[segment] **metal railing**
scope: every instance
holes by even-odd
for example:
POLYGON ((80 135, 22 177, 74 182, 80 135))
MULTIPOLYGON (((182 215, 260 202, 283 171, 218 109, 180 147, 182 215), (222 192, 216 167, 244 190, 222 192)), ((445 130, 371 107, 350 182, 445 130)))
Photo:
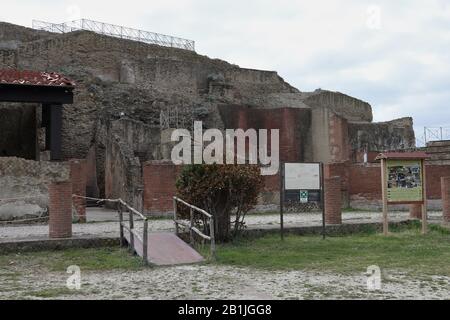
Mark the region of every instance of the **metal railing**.
POLYGON ((191 245, 194 245, 194 233, 201 237, 201 238, 205 240, 210 241, 210 247, 211 257, 215 259, 216 249, 215 242, 214 221, 214 217, 210 214, 204 210, 190 204, 177 197, 173 197, 174 213, 174 218, 173 220, 175 224, 175 231, 178 236, 179 232, 179 227, 187 228, 189 231, 191 245), (209 224, 209 236, 204 233, 198 229, 195 225, 195 221, 194 212, 197 212, 203 215, 210 222, 203 227, 207 227, 209 224), (184 220, 179 220, 178 215, 177 204, 179 203, 189 208, 189 223, 184 220))
POLYGON ((425 146, 427 142, 435 141, 450 140, 450 127, 424 127, 424 135, 423 137, 425 146))
POLYGON ((178 48, 193 51, 195 51, 195 41, 167 35, 146 31, 100 22, 87 19, 81 19, 68 22, 60 23, 53 23, 37 20, 32 20, 32 25, 33 29, 46 31, 56 33, 67 33, 80 30, 92 31, 99 34, 146 43, 150 44, 154 44, 167 47, 178 48))

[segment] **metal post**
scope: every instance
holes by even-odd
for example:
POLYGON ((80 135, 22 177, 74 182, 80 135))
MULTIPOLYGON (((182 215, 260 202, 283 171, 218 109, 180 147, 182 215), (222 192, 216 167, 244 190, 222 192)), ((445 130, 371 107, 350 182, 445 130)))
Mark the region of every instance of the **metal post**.
POLYGON ((144 264, 147 265, 148 263, 148 220, 146 217, 144 220, 143 240, 143 256, 144 264))
POLYGON ((192 228, 194 227, 194 212, 193 208, 190 208, 190 238, 191 246, 194 246, 194 236, 192 228))
POLYGON ((178 235, 179 231, 179 229, 177 221, 177 202, 175 196, 173 199, 174 215, 175 230, 175 234, 178 235))
POLYGON ((284 204, 284 172, 285 164, 282 162, 281 164, 279 176, 280 176, 280 224, 281 240, 284 240, 284 220, 283 216, 284 204))
POLYGON ((324 177, 324 164, 322 163, 320 163, 320 172, 321 194, 322 214, 322 235, 324 240, 326 237, 326 233, 325 214, 325 209, 326 211, 324 197, 325 196, 324 177))
POLYGON ((210 226, 211 250, 211 256, 214 260, 216 256, 215 233, 214 222, 214 217, 211 217, 210 220, 210 226))
POLYGON ((124 240, 123 223, 123 218, 122 205, 119 201, 118 206, 118 210, 120 226, 120 246, 123 247, 124 245, 124 240))
POLYGON ((440 139, 442 142, 443 138, 443 129, 444 128, 440 127, 440 139))
POLYGON ((133 214, 131 210, 128 210, 129 218, 130 236, 130 248, 133 254, 135 250, 134 239, 134 233, 133 235, 134 223, 133 214))
POLYGON ((427 140, 427 129, 428 128, 424 127, 424 138, 425 146, 426 148, 427 140))
POLYGON ((386 177, 387 171, 387 160, 385 159, 381 159, 381 174, 382 188, 383 210, 383 233, 386 237, 387 236, 389 231, 388 214, 388 209, 387 188, 387 175, 386 177))

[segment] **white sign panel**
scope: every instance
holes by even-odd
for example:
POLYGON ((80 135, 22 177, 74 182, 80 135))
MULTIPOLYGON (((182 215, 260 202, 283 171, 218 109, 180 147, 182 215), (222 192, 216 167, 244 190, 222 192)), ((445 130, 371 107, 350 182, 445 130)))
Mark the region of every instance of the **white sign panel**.
POLYGON ((320 190, 320 164, 316 163, 285 163, 285 190, 320 190))

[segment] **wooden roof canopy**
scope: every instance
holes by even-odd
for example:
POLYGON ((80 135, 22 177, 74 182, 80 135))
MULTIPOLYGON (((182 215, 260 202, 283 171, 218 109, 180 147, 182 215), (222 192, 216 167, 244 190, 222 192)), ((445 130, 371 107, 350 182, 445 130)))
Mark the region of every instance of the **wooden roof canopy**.
POLYGON ((381 153, 374 159, 377 160, 387 159, 400 160, 407 160, 424 159, 429 159, 429 155, 425 152, 417 151, 415 152, 387 152, 381 153))
POLYGON ((31 103, 54 104, 73 104, 73 91, 75 83, 62 75, 50 72, 28 71, 22 71, 11 69, 0 70, 0 102, 14 102, 31 103))

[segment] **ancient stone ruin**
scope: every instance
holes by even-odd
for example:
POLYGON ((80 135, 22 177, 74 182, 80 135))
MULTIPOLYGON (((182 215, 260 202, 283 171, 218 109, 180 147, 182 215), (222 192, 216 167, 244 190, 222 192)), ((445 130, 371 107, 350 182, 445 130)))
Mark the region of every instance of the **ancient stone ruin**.
MULTIPOLYGON (((384 150, 410 149, 416 147, 412 118, 406 118, 380 123, 374 123, 370 104, 342 93, 318 89, 313 92, 303 92, 286 82, 274 71, 247 69, 188 50, 166 47, 110 37, 87 31, 78 31, 60 34, 36 30, 0 22, 0 69, 10 69, 48 71, 60 73, 75 82, 74 103, 63 107, 62 138, 62 160, 80 159, 84 162, 82 173, 85 180, 87 196, 115 198, 120 196, 149 214, 170 211, 170 198, 173 194, 173 173, 178 170, 169 164, 171 146, 170 133, 175 128, 191 128, 193 120, 201 120, 206 128, 231 128, 280 129, 280 161, 339 163, 359 163, 384 150)), ((46 134, 42 124, 42 111, 37 107, 24 104, 0 103, 0 157, 0 186, 0 198, 26 196, 32 182, 41 197, 35 204, 42 209, 45 205, 46 183, 48 179, 39 168, 44 167, 53 170, 43 149, 46 134), (24 164, 33 179, 16 178, 24 164)), ((261 203, 276 204, 276 178, 267 178, 267 194, 261 195, 261 203)), ((59 174, 67 175, 66 169, 59 174)))

